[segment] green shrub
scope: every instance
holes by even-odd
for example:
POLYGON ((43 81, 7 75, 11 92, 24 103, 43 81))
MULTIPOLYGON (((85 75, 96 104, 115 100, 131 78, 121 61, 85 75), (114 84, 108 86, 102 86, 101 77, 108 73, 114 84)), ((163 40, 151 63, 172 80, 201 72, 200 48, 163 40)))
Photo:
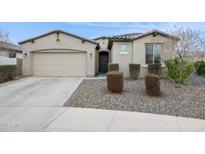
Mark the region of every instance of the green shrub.
POLYGON ((191 64, 185 62, 183 63, 178 59, 180 58, 176 58, 174 59, 166 60, 165 62, 167 74, 167 76, 173 80, 178 84, 180 85, 183 84, 181 85, 186 85, 188 82, 189 77, 194 70, 194 66, 191 64))
POLYGON ((115 71, 111 71, 107 73, 107 86, 109 91, 112 92, 117 93, 121 93, 123 89, 123 74, 124 73, 115 71))
POLYGON ((148 64, 148 73, 151 74, 155 74, 160 76, 161 74, 161 64, 148 64))
POLYGON ((151 96, 160 96, 160 77, 158 75, 152 74, 148 74, 145 78, 146 93, 151 96))
POLYGON ((119 64, 115 63, 112 63, 108 64, 108 71, 119 71, 119 64))
POLYGON ((134 80, 137 79, 140 73, 140 66, 141 68, 140 64, 129 64, 129 68, 130 78, 134 80))
POLYGON ((194 63, 194 67, 196 71, 196 72, 198 75, 202 75, 203 73, 203 71, 205 67, 205 62, 203 61, 198 61, 194 63))
POLYGON ((13 80, 16 76, 17 69, 16 65, 0 65, 0 82, 5 82, 6 81, 13 80))

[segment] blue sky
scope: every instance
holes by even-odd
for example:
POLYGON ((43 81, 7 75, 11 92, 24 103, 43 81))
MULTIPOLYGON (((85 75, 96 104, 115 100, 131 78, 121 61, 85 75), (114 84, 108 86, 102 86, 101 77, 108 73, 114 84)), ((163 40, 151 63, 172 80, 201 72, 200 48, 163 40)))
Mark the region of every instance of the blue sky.
POLYGON ((148 31, 154 28, 157 29, 165 31, 173 29, 175 26, 180 27, 189 27, 195 30, 200 31, 203 38, 205 39, 205 22, 199 22, 201 23, 194 22, 190 23, 190 22, 185 23, 185 22, 181 23, 153 22, 112 22, 114 23, 108 22, 54 22, 10 22, 8 23, 4 22, 0 22, 0 28, 3 29, 7 29, 10 33, 10 39, 13 43, 17 43, 18 42, 29 38, 55 29, 60 29, 85 37, 89 38, 93 38, 104 35, 111 35, 124 33, 139 32, 143 32, 148 31))

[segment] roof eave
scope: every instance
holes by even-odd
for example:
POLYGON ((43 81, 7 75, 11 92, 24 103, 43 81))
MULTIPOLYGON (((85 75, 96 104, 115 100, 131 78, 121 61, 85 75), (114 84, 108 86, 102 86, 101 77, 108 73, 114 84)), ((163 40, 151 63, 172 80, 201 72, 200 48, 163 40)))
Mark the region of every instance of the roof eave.
POLYGON ((85 41, 92 43, 97 45, 98 43, 95 41, 90 40, 76 35, 70 33, 60 30, 56 30, 49 32, 35 37, 22 41, 18 42, 19 45, 21 45, 25 43, 30 42, 42 37, 47 36, 54 33, 61 33, 74 37, 82 40, 85 41))
POLYGON ((157 31, 151 31, 153 32, 149 32, 141 35, 134 39, 133 40, 133 41, 139 39, 143 37, 145 37, 149 35, 152 35, 156 33, 158 35, 159 35, 173 39, 177 41, 181 40, 177 37, 163 32, 157 31))
POLYGON ((134 40, 130 39, 110 39, 110 41, 115 42, 132 42, 134 40))

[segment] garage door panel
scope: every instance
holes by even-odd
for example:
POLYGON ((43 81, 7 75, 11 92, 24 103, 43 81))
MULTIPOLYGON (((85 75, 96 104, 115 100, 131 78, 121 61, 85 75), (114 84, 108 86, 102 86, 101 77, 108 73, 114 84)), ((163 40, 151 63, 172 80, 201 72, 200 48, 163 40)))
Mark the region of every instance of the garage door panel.
POLYGON ((33 56, 33 75, 36 76, 86 76, 86 60, 85 58, 86 54, 84 53, 34 53, 33 56))

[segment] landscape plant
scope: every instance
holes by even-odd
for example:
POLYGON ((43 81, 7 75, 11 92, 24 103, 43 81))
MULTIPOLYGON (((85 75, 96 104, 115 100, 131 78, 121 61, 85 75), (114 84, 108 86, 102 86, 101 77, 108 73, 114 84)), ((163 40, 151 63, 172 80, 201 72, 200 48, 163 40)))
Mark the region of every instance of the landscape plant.
POLYGON ((205 67, 205 62, 203 61, 198 61, 194 63, 194 67, 196 72, 198 75, 202 75, 204 71, 205 67))
POLYGON ((161 64, 148 64, 148 73, 151 74, 155 74, 160 76, 161 74, 161 64))
POLYGON ((109 63, 108 66, 108 71, 119 71, 119 64, 117 63, 109 63))
POLYGON ((140 71, 141 65, 139 64, 129 64, 129 68, 130 78, 133 80, 139 79, 138 78, 140 74, 140 71))
POLYGON ((0 65, 0 82, 4 82, 7 81, 12 80, 16 77, 17 69, 16 65, 0 65))
POLYGON ((165 62, 167 74, 169 78, 175 81, 175 82, 178 86, 182 85, 186 85, 188 82, 189 77, 192 73, 194 71, 194 67, 193 64, 191 64, 183 62, 183 65, 179 58, 175 58, 175 59, 166 60, 165 62))
POLYGON ((116 93, 121 93, 123 89, 123 83, 124 85, 123 78, 123 73, 121 72, 115 71, 111 71, 109 72, 108 72, 106 76, 107 80, 107 85, 108 91, 116 93))
POLYGON ((151 96, 160 96, 160 77, 157 75, 153 74, 149 74, 145 77, 145 81, 146 93, 151 96))

